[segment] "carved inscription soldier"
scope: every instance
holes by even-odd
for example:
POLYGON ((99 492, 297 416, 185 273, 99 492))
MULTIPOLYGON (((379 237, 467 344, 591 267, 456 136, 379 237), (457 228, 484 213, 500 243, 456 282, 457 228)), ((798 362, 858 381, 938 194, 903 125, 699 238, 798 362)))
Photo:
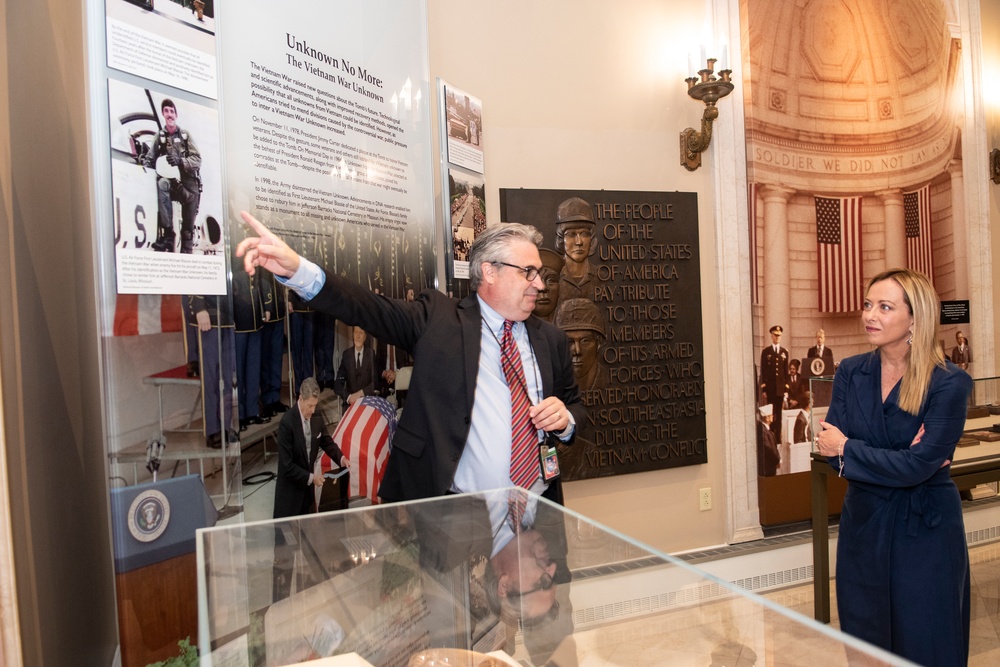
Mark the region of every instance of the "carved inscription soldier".
POLYGON ((549 248, 539 248, 542 266, 540 275, 545 285, 544 290, 539 292, 535 305, 534 315, 551 322, 559 299, 559 292, 560 273, 565 263, 563 257, 549 248))
POLYGON ((577 298, 563 301, 556 310, 554 324, 566 333, 569 340, 572 363, 577 382, 582 391, 602 388, 607 385, 608 373, 600 361, 600 352, 606 340, 605 325, 601 314, 596 305, 587 299, 577 298))
POLYGON ((562 202, 557 208, 556 221, 556 251, 563 253, 565 263, 560 274, 559 297, 560 301, 576 298, 584 298, 594 301, 596 288, 600 282, 595 269, 588 260, 597 251, 596 223, 592 207, 585 199, 573 197, 562 202))

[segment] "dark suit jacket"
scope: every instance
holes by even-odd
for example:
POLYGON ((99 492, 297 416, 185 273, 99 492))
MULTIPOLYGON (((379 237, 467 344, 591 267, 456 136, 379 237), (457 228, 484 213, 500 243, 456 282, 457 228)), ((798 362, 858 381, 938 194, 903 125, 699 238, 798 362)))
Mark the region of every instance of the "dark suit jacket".
POLYGON ((794 375, 794 379, 791 373, 788 377, 788 397, 790 402, 789 407, 794 408, 804 408, 808 407, 807 396, 809 389, 808 378, 800 372, 794 375), (790 404, 793 400, 795 404, 790 404))
POLYGON ((345 407, 347 396, 360 390, 367 396, 375 394, 377 373, 372 351, 366 343, 363 347, 361 367, 357 365, 356 351, 353 345, 343 353, 341 362, 334 385, 334 392, 343 400, 345 407))
POLYGON ((309 476, 312 472, 320 447, 339 465, 342 454, 330 437, 324 434, 325 422, 318 412, 310 420, 311 439, 307 444, 301 424, 301 415, 297 402, 284 413, 279 424, 277 435, 278 451, 278 467, 274 500, 274 518, 297 516, 313 512, 315 508, 314 486, 309 483, 309 476))
MULTIPOLYGON (((396 345, 412 354, 414 362, 407 402, 393 439, 392 448, 379 494, 384 500, 397 501, 444 495, 450 488, 469 433, 479 365, 482 320, 478 300, 474 294, 460 301, 433 290, 425 290, 413 302, 391 299, 375 294, 355 283, 328 274, 324 287, 310 303, 314 308, 329 313, 349 325, 359 325, 382 342, 396 345)), ((573 372, 567 338, 562 331, 532 315, 526 322, 527 332, 538 362, 544 396, 555 396, 561 399, 572 413, 579 430, 586 422, 586 412, 573 372)), ((545 494, 556 501, 561 497, 559 484, 552 484, 545 494)))

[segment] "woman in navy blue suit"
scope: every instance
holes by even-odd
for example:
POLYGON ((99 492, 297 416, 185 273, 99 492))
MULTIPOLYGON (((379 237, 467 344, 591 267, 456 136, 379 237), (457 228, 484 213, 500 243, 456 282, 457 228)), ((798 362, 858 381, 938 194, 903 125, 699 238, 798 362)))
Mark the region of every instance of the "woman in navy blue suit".
POLYGON ((922 665, 963 665, 967 663, 970 618, 968 557, 959 492, 950 478, 949 466, 963 429, 972 381, 968 374, 944 358, 938 342, 939 299, 926 276, 907 269, 894 269, 875 276, 868 285, 861 321, 868 339, 877 349, 843 360, 836 373, 830 408, 816 447, 849 483, 840 522, 836 574, 838 612, 842 630, 922 665))

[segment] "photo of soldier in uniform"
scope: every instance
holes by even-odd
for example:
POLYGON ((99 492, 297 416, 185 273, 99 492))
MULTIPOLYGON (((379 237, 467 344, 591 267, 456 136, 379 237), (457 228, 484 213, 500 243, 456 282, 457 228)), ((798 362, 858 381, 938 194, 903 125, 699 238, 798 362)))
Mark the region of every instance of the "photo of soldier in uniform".
POLYGON ((225 293, 223 211, 221 156, 217 111, 201 105, 112 79, 109 83, 109 99, 113 203, 114 219, 111 224, 119 269, 119 291, 135 293, 225 293), (191 256, 197 263, 216 268, 217 273, 209 271, 206 282, 191 285, 191 265, 180 260, 179 254, 191 256), (136 251, 159 253, 163 259, 153 266, 136 260, 136 251))

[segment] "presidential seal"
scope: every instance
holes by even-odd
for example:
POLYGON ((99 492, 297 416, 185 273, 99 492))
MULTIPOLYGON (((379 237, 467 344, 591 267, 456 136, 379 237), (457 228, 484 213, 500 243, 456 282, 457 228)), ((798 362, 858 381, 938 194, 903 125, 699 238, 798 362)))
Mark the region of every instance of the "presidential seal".
POLYGON ((824 375, 825 367, 825 362, 820 357, 816 357, 811 360, 810 365, 810 370, 814 376, 820 376, 824 375))
POLYGON ((167 528, 170 517, 170 505, 165 495, 159 491, 150 489, 139 494, 132 502, 128 514, 128 525, 129 531, 134 538, 141 542, 151 542, 160 537, 167 528))

